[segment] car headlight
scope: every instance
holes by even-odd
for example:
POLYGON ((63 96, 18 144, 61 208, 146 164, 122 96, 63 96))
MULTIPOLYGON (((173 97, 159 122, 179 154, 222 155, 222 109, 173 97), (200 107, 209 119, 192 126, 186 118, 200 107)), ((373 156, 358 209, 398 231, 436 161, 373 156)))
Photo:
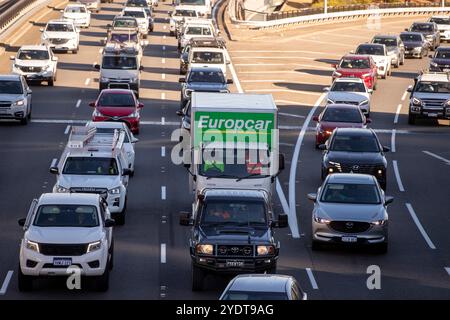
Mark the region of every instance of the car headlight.
POLYGON ((21 100, 18 100, 14 102, 14 106, 23 106, 25 104, 25 100, 23 99, 19 99, 21 100))
POLYGON ((438 64, 434 62, 430 62, 430 65, 434 67, 438 67, 438 64))
POLYGON ((89 243, 87 250, 87 254, 88 253, 99 250, 100 248, 101 250, 101 241, 97 241, 95 242, 89 243))
POLYGON ((335 102, 333 100, 329 99, 327 99, 327 104, 334 104, 335 102))
POLYGON ((314 216, 313 218, 316 223, 325 224, 329 224, 331 221, 327 219, 319 217, 315 215, 314 216))
POLYGON ((450 106, 450 100, 447 100, 445 103, 446 106, 450 106))
POLYGON ((258 246, 257 247, 257 255, 259 256, 270 255, 274 254, 275 250, 273 246, 271 245, 268 246, 264 245, 260 245, 258 246))
POLYGON ((185 96, 190 97, 192 93, 194 90, 190 89, 187 89, 183 92, 185 92, 185 96))
POLYGON ((43 41, 44 40, 47 40, 48 38, 48 36, 44 33, 42 36, 43 41))
POLYGON ((130 77, 130 82, 135 83, 139 80, 138 79, 137 77, 132 77, 131 79, 130 77))
POLYGON ((128 117, 132 117, 135 118, 139 117, 139 114, 137 110, 135 110, 135 111, 128 115, 128 117))
POLYGON ((51 71, 52 67, 52 65, 48 65, 42 68, 44 69, 42 70, 47 71, 51 71))
POLYGON ((100 82, 109 82, 109 78, 105 77, 100 77, 100 82))
POLYGON ((364 100, 360 102, 359 105, 364 105, 369 103, 369 100, 364 100))
POLYGON ((17 64, 13 64, 13 67, 17 69, 19 69, 21 66, 17 64))
POLYGON ((96 109, 93 111, 93 112, 92 116, 95 117, 99 117, 104 115, 96 109))
POLYGON ((414 97, 412 101, 414 105, 422 105, 422 101, 419 99, 414 97))
POLYGON ((196 252, 200 254, 204 254, 211 255, 213 254, 213 245, 209 244, 200 244, 196 246, 196 252))
POLYGON ((56 193, 67 193, 71 191, 69 189, 64 187, 60 185, 56 185, 55 188, 56 193))
POLYGON ((369 77, 372 75, 369 73, 364 74, 361 76, 364 78, 369 77))
POLYGON ((341 166, 340 163, 331 161, 330 161, 327 163, 331 166, 340 167, 341 166))
POLYGON ((113 188, 109 190, 108 191, 109 194, 115 195, 120 194, 121 190, 120 191, 120 187, 117 187, 113 188))
POLYGON ((35 242, 28 240, 26 240, 26 244, 25 244, 27 249, 34 251, 39 253, 40 252, 39 248, 39 244, 35 242))
POLYGON ((372 225, 378 226, 382 226, 386 224, 387 220, 377 220, 375 221, 374 222, 373 220, 372 225))

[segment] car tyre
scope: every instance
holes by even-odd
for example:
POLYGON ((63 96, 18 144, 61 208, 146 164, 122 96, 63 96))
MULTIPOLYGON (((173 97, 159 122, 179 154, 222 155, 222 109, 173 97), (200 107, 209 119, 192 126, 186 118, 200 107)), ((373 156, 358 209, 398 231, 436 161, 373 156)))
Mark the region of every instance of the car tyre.
POLYGON ((172 31, 170 31, 169 34, 170 36, 174 36, 176 34, 172 31))
POLYGON ((403 55, 402 55, 400 63, 400 65, 404 65, 405 60, 405 56, 403 55))
POLYGON ((314 251, 319 251, 323 249, 323 244, 317 241, 313 240, 311 242, 311 249, 314 251))
POLYGON ((113 270, 114 264, 114 238, 112 238, 111 245, 109 249, 109 270, 113 270))
POLYGON ((23 292, 27 292, 32 291, 33 287, 33 278, 32 276, 28 276, 23 274, 19 262, 18 271, 18 287, 19 291, 23 292))
POLYGON ((110 269, 109 264, 108 262, 104 272, 101 276, 95 277, 95 284, 96 290, 100 292, 104 292, 108 291, 109 287, 109 273, 110 269))
POLYGON ((376 253, 382 254, 386 254, 388 251, 388 242, 385 242, 375 245, 375 249, 374 247, 376 253))
POLYGON ((48 80, 48 86, 54 86, 54 83, 55 79, 53 78, 50 80, 48 80))
POLYGON ((27 125, 28 123, 29 118, 28 115, 25 115, 24 118, 21 119, 20 122, 21 125, 27 125))
POLYGON ((192 291, 199 291, 203 290, 203 286, 205 275, 205 271, 200 268, 192 264, 192 291))
POLYGON ((409 114, 408 117, 408 124, 413 125, 416 123, 416 116, 411 114, 409 114))
POLYGON ((122 227, 125 223, 125 218, 127 206, 127 197, 125 197, 125 203, 123 208, 121 212, 115 217, 116 225, 121 225, 122 227))

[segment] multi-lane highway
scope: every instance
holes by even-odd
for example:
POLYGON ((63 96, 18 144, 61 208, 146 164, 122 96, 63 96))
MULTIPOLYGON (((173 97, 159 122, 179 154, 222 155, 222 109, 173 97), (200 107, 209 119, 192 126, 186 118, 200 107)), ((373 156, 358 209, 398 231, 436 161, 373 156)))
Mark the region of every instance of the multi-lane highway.
MULTIPOLYGON (((272 93, 280 111, 281 149, 287 160, 287 167, 279 177, 278 198, 274 199, 276 211, 290 213, 290 228, 277 231, 281 244, 278 272, 295 276, 311 299, 450 299, 450 293, 450 147, 450 127, 448 121, 420 121, 415 127, 407 124, 408 96, 405 91, 419 70, 426 68, 429 60, 408 60, 386 80, 381 80, 373 96, 370 126, 375 129, 383 144, 391 148, 388 158, 387 194, 396 197, 389 209, 390 220, 389 251, 385 256, 371 252, 338 248, 317 252, 310 249, 311 217, 312 203, 307 201, 306 194, 317 190, 320 183, 321 152, 315 149, 312 116, 318 114, 324 103, 323 88, 331 83, 331 65, 359 44, 370 40, 376 33, 398 33, 416 20, 425 20, 423 16, 382 19, 380 31, 368 28, 365 21, 314 26, 283 32, 256 32, 237 41, 228 41, 227 45, 231 60, 230 71, 235 81, 232 92, 272 93), (367 289, 367 267, 378 265, 381 271, 381 290, 367 289)), ((40 280, 32 293, 19 293, 17 285, 19 242, 23 232, 17 223, 17 219, 24 217, 33 198, 51 190, 55 181, 48 169, 53 159, 60 156, 68 137, 68 126, 89 120, 93 110, 87 105, 98 95, 98 73, 92 66, 101 59, 101 40, 106 34, 106 26, 122 8, 123 0, 103 5, 99 13, 92 15, 91 28, 82 30, 79 54, 59 54, 58 77, 54 87, 33 86, 33 121, 27 126, 1 121, 0 129, 0 299, 72 299, 76 297, 102 299, 217 299, 229 280, 208 276, 204 292, 191 292, 191 265, 187 242, 189 229, 178 225, 179 212, 190 208, 192 199, 188 191, 188 175, 185 169, 172 163, 170 155, 175 142, 171 141, 171 132, 179 126, 179 119, 175 113, 179 106, 179 57, 175 38, 169 36, 168 12, 172 9, 171 2, 162 2, 155 10, 155 28, 144 51, 140 98, 145 106, 142 112, 142 126, 136 150, 136 173, 129 185, 127 220, 126 226, 115 228, 115 267, 110 276, 110 290, 104 294, 86 290, 71 292, 64 286, 64 281, 40 280)), ((35 23, 22 27, 6 44, 6 52, 0 56, 0 73, 10 73, 10 57, 22 44, 36 44, 40 42, 40 29, 49 19, 61 16, 58 10, 44 9, 31 18, 35 23)), ((56 8, 63 8, 68 1, 52 1, 56 8)))

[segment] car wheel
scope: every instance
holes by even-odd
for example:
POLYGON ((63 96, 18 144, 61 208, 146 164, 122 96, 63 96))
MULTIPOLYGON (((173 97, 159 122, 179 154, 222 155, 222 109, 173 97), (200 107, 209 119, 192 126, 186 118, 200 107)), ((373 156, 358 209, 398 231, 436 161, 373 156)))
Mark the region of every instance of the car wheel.
POLYGON ((27 292, 32 291, 33 287, 33 277, 31 276, 24 275, 20 267, 20 263, 19 262, 18 273, 18 287, 19 291, 23 292, 27 292))
POLYGON ((96 290, 100 292, 104 292, 108 291, 109 287, 109 263, 107 263, 107 265, 103 274, 103 275, 96 277, 95 278, 95 282, 96 290))
POLYGON ((277 272, 277 266, 275 266, 267 270, 266 271, 265 273, 268 274, 276 274, 277 272))
POLYGON ((200 268, 192 264, 192 291, 199 291, 203 290, 203 284, 205 276, 205 271, 200 268))
POLYGON ((170 36, 174 36, 176 34, 172 31, 170 31, 169 34, 170 36))
POLYGON ((322 167, 321 174, 321 180, 324 181, 326 177, 326 173, 322 167))
POLYGON ((48 80, 48 86, 54 86, 54 78, 50 79, 52 80, 48 80))
POLYGON ((20 122, 21 125, 27 125, 28 123, 28 115, 25 115, 24 118, 21 119, 20 122))
POLYGON ((388 250, 388 242, 383 242, 383 243, 375 245, 375 249, 374 247, 376 253, 382 254, 386 254, 388 250))
POLYGON ((416 117, 415 115, 409 114, 408 117, 408 124, 413 125, 414 125, 416 121, 416 117))
POLYGON ((317 241, 313 240, 311 242, 311 249, 314 251, 319 251, 323 249, 323 244, 317 241))
POLYGON ((74 50, 72 50, 73 55, 74 54, 77 54, 78 52, 78 48, 74 50))
POLYGON ((403 53, 400 63, 400 65, 404 65, 405 59, 405 57, 403 53))
POLYGON ((109 270, 113 270, 114 264, 114 238, 112 238, 111 245, 109 249, 109 270))
POLYGON ((374 91, 377 90, 377 82, 375 81, 373 85, 373 89, 374 91))

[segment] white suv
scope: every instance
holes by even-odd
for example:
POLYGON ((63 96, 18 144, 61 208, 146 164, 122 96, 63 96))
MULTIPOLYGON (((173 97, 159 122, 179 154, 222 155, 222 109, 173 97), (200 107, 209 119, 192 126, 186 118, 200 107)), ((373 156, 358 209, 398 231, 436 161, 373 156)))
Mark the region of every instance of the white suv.
POLYGON ((324 91, 328 92, 327 99, 327 104, 347 104, 359 106, 362 112, 368 117, 370 116, 370 108, 372 89, 368 89, 363 80, 359 78, 337 78, 329 88, 324 88, 324 91))
POLYGON ((20 48, 16 56, 12 56, 9 58, 13 61, 12 68, 12 73, 23 75, 28 81, 47 81, 49 86, 53 86, 56 79, 57 64, 58 58, 54 55, 52 51, 48 46, 42 45, 33 46, 27 45, 20 48))
POLYGON ((199 19, 195 20, 190 20, 186 22, 183 26, 180 36, 178 40, 178 49, 181 51, 189 42, 191 38, 209 38, 213 37, 217 35, 214 27, 211 21, 206 19, 202 21, 199 19))
POLYGON ((80 30, 75 26, 72 20, 52 20, 47 23, 45 29, 41 28, 42 35, 41 37, 42 43, 48 45, 51 49, 55 50, 70 51, 73 53, 77 53, 79 48, 79 34, 80 30))
POLYGON ((149 18, 144 8, 138 7, 125 7, 123 10, 121 15, 127 17, 134 17, 137 21, 140 33, 142 34, 144 39, 146 40, 149 29, 149 18))
POLYGON ((391 75, 391 58, 388 53, 386 46, 382 44, 365 43, 358 46, 355 53, 362 55, 370 55, 376 63, 377 69, 377 73, 384 79, 391 75))
POLYGON ((24 230, 24 235, 21 241, 18 274, 19 291, 30 291, 33 287, 33 280, 39 277, 54 276, 69 276, 73 270, 78 268, 82 276, 94 277, 98 291, 107 291, 109 284, 109 273, 113 266, 113 227, 115 223, 110 217, 109 211, 105 202, 99 195, 89 194, 63 194, 45 193, 38 199, 34 199, 29 209, 27 217, 19 220, 19 224, 24 230))
POLYGON ((222 48, 207 48, 195 47, 190 50, 188 59, 189 63, 189 68, 201 67, 205 67, 220 68, 225 78, 226 78, 227 74, 227 66, 230 62, 227 53, 226 49, 222 48))
POLYGON ((72 20, 76 26, 88 28, 90 25, 91 17, 91 13, 84 4, 68 4, 62 12, 62 17, 63 19, 72 20))

